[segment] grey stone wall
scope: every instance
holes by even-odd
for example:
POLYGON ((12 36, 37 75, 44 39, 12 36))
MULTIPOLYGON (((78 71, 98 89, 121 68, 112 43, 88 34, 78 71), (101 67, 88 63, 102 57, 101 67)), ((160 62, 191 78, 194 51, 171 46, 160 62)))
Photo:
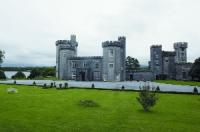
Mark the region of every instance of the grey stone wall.
POLYGON ((191 80, 191 76, 189 76, 189 72, 192 67, 192 63, 177 63, 176 66, 176 80, 191 80))

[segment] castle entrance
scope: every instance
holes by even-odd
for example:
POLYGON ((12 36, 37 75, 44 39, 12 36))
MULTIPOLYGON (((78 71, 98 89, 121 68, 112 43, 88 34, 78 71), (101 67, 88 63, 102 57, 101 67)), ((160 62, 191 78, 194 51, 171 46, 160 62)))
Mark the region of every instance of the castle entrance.
POLYGON ((81 81, 85 81, 85 74, 86 76, 85 72, 81 71, 80 74, 80 79, 81 81))

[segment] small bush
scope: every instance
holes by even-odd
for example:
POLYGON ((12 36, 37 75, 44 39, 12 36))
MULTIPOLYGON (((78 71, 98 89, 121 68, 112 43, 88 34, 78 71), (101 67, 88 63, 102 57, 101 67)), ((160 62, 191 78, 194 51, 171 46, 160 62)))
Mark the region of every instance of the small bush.
POLYGON ((5 75, 4 71, 0 70, 0 80, 5 80, 6 79, 6 75, 5 75))
POLYGON ((56 87, 56 82, 55 83, 54 81, 53 86, 56 87))
POLYGON ((124 84, 123 86, 122 84, 121 90, 125 90, 124 84))
POLYGON ((94 102, 96 101, 90 100, 80 100, 78 104, 81 106, 88 107, 98 107, 99 106, 98 103, 94 102))
POLYGON ((92 83, 91 88, 95 88, 95 85, 93 84, 92 83))
POLYGON ((44 83, 43 88, 46 89, 47 89, 47 85, 48 84, 44 83))
POLYGON ((160 87, 158 85, 156 88, 157 93, 158 92, 160 91, 160 87))
POLYGON ((155 92, 154 91, 152 92, 150 91, 150 87, 149 85, 145 85, 147 86, 142 86, 144 87, 140 88, 139 97, 136 97, 136 98, 138 101, 142 106, 144 110, 145 111, 149 111, 151 107, 153 107, 156 103, 158 99, 158 97, 157 97, 155 92))
POLYGON ((50 88, 51 88, 55 85, 53 83, 50 83, 50 88))
POLYGON ((68 83, 65 83, 64 86, 65 89, 69 88, 68 87, 68 83))
POLYGON ((17 83, 15 79, 13 83, 14 84, 16 84, 17 83))
POLYGON ((193 92, 194 94, 198 94, 198 90, 197 87, 194 87, 193 92))
POLYGON ((36 84, 35 80, 33 83, 34 87, 36 84))
POLYGON ((59 84, 59 88, 61 89, 62 88, 62 84, 59 84))

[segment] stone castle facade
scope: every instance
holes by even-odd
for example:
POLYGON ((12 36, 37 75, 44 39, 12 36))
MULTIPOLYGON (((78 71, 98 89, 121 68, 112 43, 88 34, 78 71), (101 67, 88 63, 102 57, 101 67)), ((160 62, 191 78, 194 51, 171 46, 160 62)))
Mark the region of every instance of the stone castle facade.
POLYGON ((114 81, 137 80, 146 80, 161 79, 164 75, 166 79, 190 80, 189 72, 193 64, 187 62, 187 52, 188 42, 180 42, 174 43, 174 51, 162 51, 162 45, 152 45, 150 48, 150 61, 149 63, 150 71, 126 71, 126 37, 118 37, 118 41, 106 41, 102 43, 103 52, 103 56, 84 56, 86 57, 77 56, 78 43, 75 35, 71 35, 70 40, 60 40, 56 41, 56 75, 59 79, 68 80, 93 81, 114 81))
POLYGON ((165 75, 167 79, 187 80, 189 80, 191 79, 189 75, 188 75, 192 65, 191 63, 187 63, 187 51, 188 43, 186 42, 176 42, 178 43, 174 43, 174 51, 163 51, 162 49, 162 45, 152 45, 150 49, 150 59, 151 61, 149 62, 150 68, 152 72, 154 80, 155 79, 159 79, 161 75, 165 75))
POLYGON ((126 62, 126 38, 124 37, 118 37, 118 41, 106 41, 102 43, 103 52, 103 56, 93 56, 81 57, 77 56, 77 54, 78 42, 76 41, 76 37, 75 35, 71 35, 71 39, 69 40, 60 40, 56 41, 56 76, 60 79, 67 80, 71 80, 92 81, 125 81, 126 73, 125 60, 126 62))

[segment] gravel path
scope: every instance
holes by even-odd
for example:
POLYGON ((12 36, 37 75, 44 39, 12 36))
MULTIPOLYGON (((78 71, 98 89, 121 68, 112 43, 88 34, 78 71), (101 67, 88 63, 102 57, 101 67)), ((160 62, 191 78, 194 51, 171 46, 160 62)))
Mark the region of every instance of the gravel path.
MULTIPOLYGON (((61 81, 43 80, 17 80, 16 83, 19 84, 32 85, 34 81, 35 81, 37 85, 44 85, 45 83, 48 85, 50 85, 50 83, 55 82, 57 86, 61 83, 63 84, 67 82, 69 87, 88 87, 90 88, 92 84, 94 84, 96 88, 113 89, 121 89, 122 85, 123 87, 124 85, 125 89, 132 90, 139 90, 139 87, 145 85, 145 84, 149 84, 150 86, 155 87, 159 86, 161 91, 166 92, 193 92, 194 86, 180 85, 163 84, 154 82, 144 82, 140 81, 140 82, 135 81, 117 82, 98 82, 92 81, 88 82, 84 81, 61 81)), ((9 84, 13 84, 14 80, 8 80, 4 81, 0 81, 0 83, 9 84)), ((199 92, 200 92, 200 87, 197 87, 199 92)))

